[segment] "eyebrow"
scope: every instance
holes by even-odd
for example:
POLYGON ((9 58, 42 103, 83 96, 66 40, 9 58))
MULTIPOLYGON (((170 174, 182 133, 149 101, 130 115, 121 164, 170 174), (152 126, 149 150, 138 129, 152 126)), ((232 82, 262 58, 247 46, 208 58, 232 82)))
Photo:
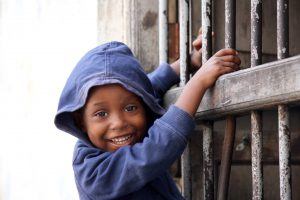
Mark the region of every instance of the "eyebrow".
MULTIPOLYGON (((139 97, 132 94, 131 94, 127 96, 126 96, 121 103, 125 102, 129 100, 140 101, 140 98, 139 97)), ((105 106, 107 103, 104 101, 98 101, 100 102, 96 102, 92 105, 95 106, 105 106)))
POLYGON ((108 104, 105 102, 96 102, 92 105, 95 106, 102 106, 108 104))

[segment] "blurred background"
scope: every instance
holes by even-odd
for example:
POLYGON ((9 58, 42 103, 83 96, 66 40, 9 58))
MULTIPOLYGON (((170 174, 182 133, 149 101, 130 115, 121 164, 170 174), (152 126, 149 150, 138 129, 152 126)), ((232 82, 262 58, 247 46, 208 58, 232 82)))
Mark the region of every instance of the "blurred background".
POLYGON ((78 199, 77 192, 73 176, 72 163, 72 155, 75 139, 55 128, 53 121, 56 111, 60 93, 68 76, 72 69, 83 54, 97 45, 97 0, 0 0, 0 99, 1 109, 0 122, 1 126, 0 153, 0 200, 31 200, 78 199))
POLYGON ((149 2, 145 5, 142 0, 9 0, 0 0, 0 101, 1 109, 0 122, 1 126, 0 137, 0 200, 74 200, 79 199, 73 175, 72 162, 72 155, 76 138, 57 130, 53 123, 60 94, 71 71, 82 56, 89 50, 101 43, 116 40, 127 43, 144 66, 147 71, 151 71, 158 62, 158 37, 157 16, 158 4, 149 2))

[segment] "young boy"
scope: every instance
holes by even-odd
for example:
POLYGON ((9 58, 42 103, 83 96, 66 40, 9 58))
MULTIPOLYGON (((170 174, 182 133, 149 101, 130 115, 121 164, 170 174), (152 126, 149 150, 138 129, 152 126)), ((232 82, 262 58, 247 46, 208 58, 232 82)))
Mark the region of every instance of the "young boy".
MULTIPOLYGON (((55 125, 60 129, 71 134, 79 139, 74 149, 73 166, 76 183, 81 200, 118 199, 183 199, 167 171, 173 162, 180 157, 186 145, 187 141, 194 127, 193 117, 207 88, 211 87, 220 75, 238 70, 240 62, 236 52, 231 49, 224 49, 219 51, 204 64, 195 74, 187 84, 177 101, 166 112, 159 103, 165 92, 173 85, 179 82, 179 61, 170 65, 163 63, 153 72, 147 76, 127 46, 119 42, 112 42, 100 46, 88 52, 79 62, 71 74, 61 95, 57 113, 55 119, 55 125)), ((201 34, 193 44, 196 49, 193 60, 199 60, 201 43, 201 34)))

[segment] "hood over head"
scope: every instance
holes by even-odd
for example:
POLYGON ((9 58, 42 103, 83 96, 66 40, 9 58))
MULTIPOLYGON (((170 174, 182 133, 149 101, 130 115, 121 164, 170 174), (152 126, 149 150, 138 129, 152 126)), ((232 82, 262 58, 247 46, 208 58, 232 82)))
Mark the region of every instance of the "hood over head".
POLYGON ((140 97, 151 112, 146 114, 160 116, 166 111, 161 107, 154 91, 151 83, 145 72, 127 45, 120 42, 111 42, 99 46, 89 51, 78 63, 71 73, 67 81, 60 97, 57 114, 56 114, 54 122, 57 128, 73 135, 83 141, 87 144, 92 145, 86 134, 76 126, 72 113, 85 105, 89 91, 92 87, 97 86, 111 84, 121 84, 124 88, 140 97))

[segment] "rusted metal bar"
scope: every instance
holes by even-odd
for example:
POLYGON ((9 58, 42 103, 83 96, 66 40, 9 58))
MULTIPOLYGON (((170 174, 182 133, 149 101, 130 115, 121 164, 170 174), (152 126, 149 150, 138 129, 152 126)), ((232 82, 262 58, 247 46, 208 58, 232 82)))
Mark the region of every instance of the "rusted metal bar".
POLYGON ((254 67, 261 64, 262 62, 262 0, 251 0, 251 67, 254 67))
POLYGON ((192 198, 192 186, 191 167, 191 159, 190 139, 182 155, 181 159, 182 185, 182 194, 184 197, 184 199, 191 200, 192 198))
POLYGON ((184 86, 187 82, 189 77, 188 69, 187 67, 189 63, 189 6, 190 0, 180 0, 179 3, 179 12, 180 32, 180 86, 184 86))
POLYGON ((203 175, 204 195, 204 199, 207 200, 213 200, 214 198, 214 167, 213 162, 214 164, 213 155, 213 127, 211 122, 206 122, 203 126, 203 175))
POLYGON ((236 0, 225 0, 225 47, 228 48, 235 48, 236 30, 235 31, 236 25, 236 19, 235 21, 236 15, 236 0))
MULTIPOLYGON (((263 200, 263 176, 262 155, 262 143, 263 139, 262 132, 262 128, 261 113, 258 111, 251 111, 251 135, 252 167, 252 200, 263 200)), ((262 0, 251 0, 251 67, 254 67, 262 63, 262 0)))
POLYGON ((277 53, 278 59, 283 59, 288 57, 289 55, 289 1, 287 0, 277 0, 277 53))
MULTIPOLYGON (((213 138, 212 131, 213 133, 212 124, 207 124, 203 130, 203 187, 204 195, 203 200, 214 200, 214 179, 213 152, 213 148, 212 144, 213 138)), ((202 57, 202 64, 204 64, 212 55, 212 0, 202 0, 202 57)))
POLYGON ((252 161, 252 199, 255 200, 262 200, 263 198, 263 176, 262 157, 262 144, 263 146, 262 139, 262 128, 261 113, 258 111, 252 111, 251 114, 251 141, 252 161))
POLYGON ((167 11, 168 1, 166 0, 159 0, 159 59, 160 63, 169 61, 168 60, 168 18, 167 11))
MULTIPOLYGON (((218 187, 218 200, 223 200, 227 199, 229 184, 231 167, 231 163, 235 133, 235 118, 229 114, 226 118, 226 127, 223 145, 223 155, 222 155, 220 171, 218 187)), ((225 0, 225 48, 235 48, 235 44, 236 34, 235 35, 236 21, 235 19, 236 15, 236 0, 225 0)))
POLYGON ((202 63, 204 64, 212 55, 212 0, 202 0, 202 42, 202 63))
MULTIPOLYGON (((189 14, 189 10, 190 0, 180 0, 179 3, 179 12, 180 34, 180 86, 184 86, 187 82, 189 78, 189 74, 187 66, 189 65, 189 14)), ((191 175, 190 160, 190 142, 188 142, 188 144, 181 158, 182 174, 182 194, 185 199, 190 200, 192 197, 191 175)))
POLYGON ((279 131, 279 159, 280 181, 280 199, 283 200, 291 200, 292 195, 291 190, 292 192, 291 183, 291 167, 290 160, 291 156, 290 147, 290 139, 289 120, 289 116, 288 107, 285 105, 279 105, 278 108, 279 131))
POLYGON ((218 200, 223 200, 227 199, 230 176, 231 164, 233 149, 235 134, 235 120, 233 116, 227 116, 226 121, 226 125, 224 137, 221 162, 219 179, 218 188, 218 200))
MULTIPOLYGON (((280 175, 279 173, 280 179, 280 200, 289 200, 292 198, 291 169, 291 159, 290 142, 289 115, 288 109, 287 105, 280 105, 278 106, 279 142, 279 167, 280 175)), ((283 59, 289 57, 289 25, 288 27, 289 21, 289 0, 277 0, 277 55, 278 59, 283 59)))

